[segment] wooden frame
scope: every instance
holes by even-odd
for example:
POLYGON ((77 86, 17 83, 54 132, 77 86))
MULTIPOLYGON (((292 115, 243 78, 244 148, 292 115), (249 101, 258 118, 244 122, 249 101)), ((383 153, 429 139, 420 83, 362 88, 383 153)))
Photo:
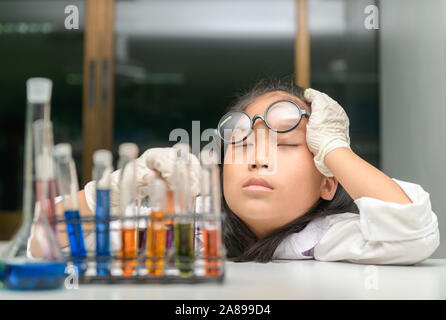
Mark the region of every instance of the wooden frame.
POLYGON ((296 0, 296 4, 297 28, 297 32, 295 42, 295 80, 296 84, 300 86, 305 88, 309 88, 311 84, 310 79, 310 42, 308 26, 308 19, 307 0, 296 0))
POLYGON ((83 106, 83 134, 82 179, 83 184, 91 180, 92 169, 93 165, 92 156, 95 151, 99 149, 106 149, 111 150, 113 145, 114 84, 114 17, 115 11, 114 4, 114 0, 86 0, 86 16, 84 46, 83 106))

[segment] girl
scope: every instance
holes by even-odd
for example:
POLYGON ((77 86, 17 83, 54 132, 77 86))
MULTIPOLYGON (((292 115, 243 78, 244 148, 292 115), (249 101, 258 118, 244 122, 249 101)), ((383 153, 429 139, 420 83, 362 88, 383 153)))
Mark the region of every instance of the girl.
MULTIPOLYGON (((367 264, 415 264, 431 256, 440 244, 437 216, 432 210, 428 193, 419 185, 391 178, 362 159, 350 149, 349 119, 341 106, 325 94, 312 89, 303 90, 291 81, 262 81, 237 100, 229 114, 224 116, 220 122, 218 132, 225 142, 221 169, 223 200, 226 216, 224 227, 224 242, 228 258, 237 261, 253 261, 266 262, 277 259, 314 259, 322 261, 344 261, 367 264), (277 152, 273 157, 264 151, 270 142, 269 135, 260 132, 277 132, 277 152), (236 150, 242 150, 243 161, 232 161, 236 150)), ((176 152, 171 148, 148 149, 136 162, 138 183, 143 186, 159 173, 172 188, 172 175, 176 152)), ((94 207, 94 182, 90 182, 79 195, 81 206, 87 214, 92 214, 94 207)), ((199 194, 198 178, 200 169, 195 166, 191 175, 195 178, 192 188, 195 195, 199 194)), ((118 183, 112 183, 112 206, 117 206, 119 197, 118 183)), ((195 156, 190 155, 192 162, 199 163, 195 156)), ((112 176, 118 181, 117 171, 112 176)))
MULTIPOLYGON (((347 261, 357 263, 380 264, 412 264, 428 258, 440 244, 437 217, 432 211, 428 193, 418 185, 390 178, 355 154, 349 147, 349 119, 340 105, 325 94, 312 89, 303 90, 292 82, 262 81, 237 101, 231 110, 243 110, 253 118, 255 114, 263 115, 267 108, 277 100, 288 99, 295 102, 312 115, 308 118, 304 117, 295 129, 277 135, 277 165, 257 153, 254 164, 249 165, 223 164, 223 178, 224 202, 228 217, 226 221, 225 243, 229 256, 238 261, 269 261, 273 259, 314 259, 324 261, 347 261), (274 175, 265 175, 262 184, 268 183, 267 190, 247 190, 246 183, 247 179, 260 176, 262 171, 277 169, 274 175)), ((269 129, 264 121, 256 121, 253 127, 269 129)))

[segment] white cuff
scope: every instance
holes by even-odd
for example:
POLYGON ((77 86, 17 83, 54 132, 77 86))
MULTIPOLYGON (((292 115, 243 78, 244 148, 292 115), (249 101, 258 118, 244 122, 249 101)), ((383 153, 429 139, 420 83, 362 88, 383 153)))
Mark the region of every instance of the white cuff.
POLYGON ((96 208, 96 180, 95 182, 94 180, 87 183, 84 188, 84 193, 87 204, 89 208, 92 212, 95 212, 96 208))
POLYGON ((360 213, 360 227, 365 239, 375 241, 398 241, 415 239, 424 237, 439 228, 436 214, 432 212, 431 204, 429 195, 421 186, 416 184, 393 179, 403 190, 412 201, 414 203, 404 204, 393 203, 367 197, 362 197, 354 201, 358 208, 360 213))
POLYGON ((330 227, 329 222, 325 217, 319 217, 309 222, 304 229, 296 233, 294 233, 285 238, 278 246, 274 252, 273 259, 281 260, 314 259, 313 250, 314 248, 330 227))

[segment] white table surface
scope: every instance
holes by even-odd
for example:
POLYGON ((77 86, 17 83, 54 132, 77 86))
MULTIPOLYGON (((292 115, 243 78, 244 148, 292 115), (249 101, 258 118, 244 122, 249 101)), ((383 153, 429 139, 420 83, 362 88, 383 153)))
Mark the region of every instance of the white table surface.
POLYGON ((165 285, 155 284, 100 285, 92 284, 80 284, 78 289, 63 289, 48 291, 23 292, 4 290, 0 290, 0 299, 180 299, 207 299, 214 300, 237 299, 265 299, 269 300, 280 299, 446 299, 446 259, 429 259, 415 266, 402 266, 364 265, 339 262, 322 262, 313 260, 283 261, 264 264, 258 263, 238 263, 226 262, 226 276, 223 284, 197 284, 187 285, 169 284, 165 285))

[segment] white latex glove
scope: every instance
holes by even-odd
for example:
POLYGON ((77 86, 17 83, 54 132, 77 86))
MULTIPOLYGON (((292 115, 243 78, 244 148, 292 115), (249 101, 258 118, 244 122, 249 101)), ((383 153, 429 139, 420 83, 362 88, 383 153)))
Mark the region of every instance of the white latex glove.
MULTIPOLYGON (((177 149, 168 147, 169 148, 152 148, 147 150, 138 158, 135 161, 136 168, 135 173, 136 182, 139 192, 138 197, 142 198, 149 195, 150 188, 148 187, 153 179, 160 176, 166 181, 169 188, 175 190, 174 174, 177 157, 177 149)), ((119 214, 120 198, 119 188, 120 176, 120 170, 116 170, 110 174, 110 196, 111 214, 119 214)), ((189 153, 188 157, 191 164, 189 172, 191 192, 193 196, 197 196, 200 192, 200 179, 201 169, 200 164, 195 155, 189 153)), ((90 210, 95 211, 96 203, 96 181, 91 181, 84 186, 85 197, 90 210)))
MULTIPOLYGON (((160 173, 162 178, 166 181, 169 188, 175 191, 175 182, 174 180, 175 166, 177 159, 177 149, 173 147, 174 148, 155 148, 149 149, 141 156, 144 160, 147 167, 160 173)), ((193 196, 197 196, 200 192, 201 167, 198 158, 192 153, 188 152, 186 158, 189 164, 189 183, 191 192, 193 196)))
POLYGON ((307 129, 306 136, 307 144, 310 150, 314 155, 314 161, 316 166, 321 173, 328 177, 333 177, 332 172, 325 166, 324 159, 327 154, 337 148, 343 147, 350 148, 349 125, 349 119, 343 108, 334 100, 327 95, 314 89, 309 88, 305 90, 304 95, 306 100, 311 103, 311 115, 307 124, 307 129))

